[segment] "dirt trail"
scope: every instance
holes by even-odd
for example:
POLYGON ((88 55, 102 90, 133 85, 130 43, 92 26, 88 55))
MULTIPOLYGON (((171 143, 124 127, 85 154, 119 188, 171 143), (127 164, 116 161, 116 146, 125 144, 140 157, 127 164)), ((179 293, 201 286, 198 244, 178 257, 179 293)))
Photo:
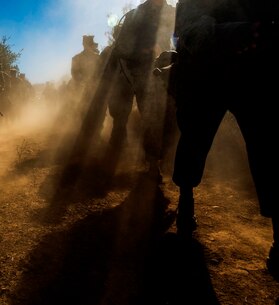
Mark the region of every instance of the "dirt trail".
POLYGON ((239 134, 233 134, 240 142, 236 153, 227 141, 224 149, 222 133, 227 132, 224 128, 217 137, 209 159, 202 184, 195 191, 197 200, 196 209, 198 228, 193 242, 189 245, 178 239, 175 233, 174 219, 179 189, 172 183, 169 171, 163 173, 163 183, 145 174, 143 166, 136 157, 136 146, 132 146, 125 153, 125 167, 120 167, 112 180, 106 176, 98 155, 91 159, 92 164, 84 169, 78 180, 70 179, 61 183, 61 158, 45 158, 50 155, 49 140, 57 138, 54 132, 46 135, 44 130, 33 130, 26 134, 18 130, 12 134, 1 132, 0 147, 0 168, 1 172, 0 203, 0 305, 7 305, 95 305, 185 304, 222 305, 264 305, 279 304, 279 285, 266 271, 265 260, 272 239, 270 221, 259 215, 257 201, 247 166, 247 162, 239 134), (20 160, 17 149, 25 150, 20 160), (238 155, 238 159, 232 157, 228 152, 238 155), (28 145, 21 147, 25 140, 28 145), (226 165, 220 168, 220 162, 226 165), (225 151, 225 157, 220 157, 225 151))

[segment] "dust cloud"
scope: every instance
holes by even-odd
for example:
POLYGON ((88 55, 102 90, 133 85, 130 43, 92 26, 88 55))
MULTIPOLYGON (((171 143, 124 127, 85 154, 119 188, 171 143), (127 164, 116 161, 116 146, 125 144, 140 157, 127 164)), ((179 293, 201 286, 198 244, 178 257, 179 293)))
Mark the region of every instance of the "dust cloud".
MULTIPOLYGON (((96 88, 98 81, 97 79, 93 80, 96 86, 88 86, 79 91, 72 87, 69 78, 59 82, 47 82, 43 84, 37 84, 33 85, 34 93, 32 97, 22 105, 21 97, 15 98, 13 109, 4 113, 0 120, 1 149, 0 174, 4 177, 7 173, 16 170, 17 174, 25 167, 35 168, 39 166, 51 167, 56 166, 67 167, 71 163, 79 163, 83 166, 87 166, 91 162, 99 163, 98 166, 103 166, 101 165, 108 149, 108 142, 112 127, 112 120, 104 103, 105 115, 101 120, 99 126, 92 126, 92 131, 86 131, 86 139, 84 142, 82 126, 88 115, 89 108, 94 98, 96 88)), ((141 158, 142 154, 142 150, 140 146, 139 115, 135 105, 134 106, 128 124, 130 143, 130 147, 133 151, 129 158, 132 164, 141 158)), ((93 125, 97 116, 93 116, 93 125)), ((121 160, 125 159, 124 155, 121 160)))
MULTIPOLYGON (((1 164, 0 169, 2 173, 15 165, 19 166, 28 161, 41 162, 53 166, 61 165, 65 168, 72 164, 82 163, 85 168, 94 162, 99 166, 114 173, 117 169, 124 170, 129 167, 135 168, 137 166, 144 167, 144 155, 142 147, 141 119, 134 99, 133 108, 128 123, 128 134, 129 144, 127 148, 111 152, 108 142, 110 137, 113 123, 107 108, 107 102, 109 98, 109 87, 105 93, 106 97, 100 96, 98 89, 100 78, 92 79, 89 85, 78 89, 71 85, 71 77, 65 73, 65 69, 60 65, 51 65, 51 69, 57 68, 57 76, 61 73, 67 75, 61 80, 56 82, 52 81, 33 85, 34 95, 23 105, 20 97, 16 100, 13 114, 4 115, 1 119, 1 164), (102 106, 96 106, 101 101, 102 106), (87 125, 84 131, 84 121, 87 125), (92 115, 92 111, 97 113, 92 115)), ((228 113, 221 126, 207 161, 206 175, 212 172, 221 179, 225 179, 233 177, 249 176, 245 146, 234 118, 228 113)), ((161 132, 160 137, 162 141, 162 134, 166 118, 173 123, 175 118, 174 100, 167 101, 164 85, 159 82, 159 90, 164 92, 160 97, 162 102, 158 111, 162 113, 157 125, 161 132), (166 106, 167 102, 172 103, 171 113, 166 113, 166 106)), ((172 175, 172 170, 177 140, 179 133, 176 126, 172 140, 165 144, 166 162, 160 165, 166 170, 168 175, 172 175)), ((171 42, 166 41, 166 26, 162 25, 157 36, 157 43, 166 46, 171 42)), ((72 4, 76 6, 74 20, 78 19, 79 13, 88 4, 84 3, 68 4, 68 10, 72 4)), ((67 175, 72 175, 72 166, 70 171, 66 171, 67 175)), ((47 44, 48 38, 43 39, 43 45, 47 44)), ((64 61, 67 56, 63 54, 64 61)), ((175 20, 169 20, 171 24, 175 20)), ((56 60, 60 61, 60 55, 56 60)))

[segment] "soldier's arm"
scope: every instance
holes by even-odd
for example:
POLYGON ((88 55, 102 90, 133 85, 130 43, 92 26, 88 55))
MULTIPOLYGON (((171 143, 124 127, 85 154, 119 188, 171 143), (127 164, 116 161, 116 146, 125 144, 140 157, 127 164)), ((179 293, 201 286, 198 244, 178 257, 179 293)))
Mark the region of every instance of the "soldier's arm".
POLYGON ((135 48, 136 40, 135 29, 135 25, 134 20, 136 11, 133 9, 126 14, 124 21, 122 25, 121 30, 115 42, 115 46, 114 51, 117 56, 124 59, 130 59, 132 56, 135 48))
POLYGON ((190 0, 186 1, 179 1, 177 5, 176 11, 175 30, 175 34, 179 39, 178 46, 187 49, 190 54, 193 54, 208 48, 214 41, 215 29, 216 21, 214 17, 210 16, 209 12, 209 8, 204 4, 202 0, 190 0))
MULTIPOLYGON (((257 32, 257 27, 255 24, 248 22, 231 21, 220 23, 215 19, 214 13, 214 9, 205 6, 205 2, 201 0, 191 1, 182 1, 177 4, 176 25, 176 33, 179 38, 179 43, 181 47, 187 49, 190 54, 197 54, 201 52, 207 52, 208 50, 212 50, 221 54, 230 54, 240 52, 248 48, 253 48, 256 42, 257 32)), ((224 17, 233 8, 224 8, 223 13, 224 17)))

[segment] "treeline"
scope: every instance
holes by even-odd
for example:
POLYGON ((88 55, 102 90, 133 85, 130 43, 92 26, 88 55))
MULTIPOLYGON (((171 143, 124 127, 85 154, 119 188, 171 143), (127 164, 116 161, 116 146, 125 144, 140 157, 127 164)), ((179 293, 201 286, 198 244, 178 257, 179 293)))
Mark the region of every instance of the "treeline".
POLYGON ((19 71, 19 69, 16 63, 19 58, 20 58, 21 54, 21 52, 15 52, 12 50, 12 46, 9 43, 9 38, 8 38, 5 36, 4 35, 1 39, 0 44, 0 65, 2 66, 2 70, 5 72, 11 71, 10 70, 11 68, 15 69, 19 71))

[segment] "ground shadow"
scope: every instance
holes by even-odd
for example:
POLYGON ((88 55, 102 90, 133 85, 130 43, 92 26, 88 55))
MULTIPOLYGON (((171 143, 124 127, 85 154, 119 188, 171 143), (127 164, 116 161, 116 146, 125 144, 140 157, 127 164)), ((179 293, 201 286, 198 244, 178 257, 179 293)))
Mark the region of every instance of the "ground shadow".
POLYGON ((94 202, 95 199, 104 199, 107 195, 108 191, 114 190, 118 191, 132 189, 136 185, 140 172, 130 172, 124 171, 120 172, 115 175, 108 175, 105 170, 103 162, 97 159, 86 167, 79 168, 79 165, 67 169, 69 170, 62 181, 59 173, 50 174, 41 185, 39 191, 40 196, 45 199, 48 203, 46 207, 36 213, 36 219, 42 222, 53 223, 59 223, 65 214, 69 206, 79 203, 94 202), (72 175, 78 175, 80 178, 72 180, 72 175), (78 174, 74 172, 78 170, 78 174))
POLYGON ((130 193, 127 199, 116 207, 92 213, 69 227, 55 231, 44 237, 37 246, 24 261, 19 268, 22 273, 22 278, 17 288, 10 296, 12 305, 54 305, 58 304, 77 305, 111 304, 112 300, 116 304, 127 305, 138 304, 141 299, 143 272, 149 250, 156 239, 166 231, 173 219, 173 215, 166 213, 168 203, 157 183, 154 179, 150 179, 145 175, 141 175, 137 183, 130 193))
POLYGON ((215 296, 204 260, 202 246, 196 241, 189 243, 177 238, 176 234, 165 234, 174 220, 174 213, 166 213, 169 202, 164 196, 157 182, 144 173, 139 178, 137 183, 130 193, 127 199, 116 207, 91 214, 67 229, 47 235, 30 254, 28 261, 22 264, 23 276, 15 292, 11 295, 12 305, 59 305, 63 304, 72 305, 102 305, 117 304, 121 305, 172 304, 208 304, 212 305, 219 304, 215 296))
POLYGON ((203 246, 196 240, 186 241, 178 237, 176 234, 168 233, 154 243, 149 255, 148 262, 146 266, 144 302, 142 304, 151 304, 155 305, 164 304, 177 305, 181 304, 198 305, 215 305, 220 304, 213 289, 206 263, 203 246))

